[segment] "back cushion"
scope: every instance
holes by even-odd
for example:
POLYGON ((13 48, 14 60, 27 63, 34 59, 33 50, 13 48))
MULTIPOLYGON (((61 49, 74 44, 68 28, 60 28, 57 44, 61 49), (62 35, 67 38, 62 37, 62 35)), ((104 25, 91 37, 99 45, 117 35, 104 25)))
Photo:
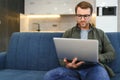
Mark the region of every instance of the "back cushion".
POLYGON ((116 58, 115 59, 112 63, 108 64, 114 71, 115 72, 120 72, 120 32, 110 32, 112 33, 108 32, 110 33, 106 33, 108 37, 111 42, 111 43, 113 46, 115 50, 116 54, 116 58))
POLYGON ((10 43, 8 50, 6 65, 6 68, 15 69, 20 69, 37 70, 49 70, 59 66, 58 58, 57 57, 55 48, 53 40, 53 37, 61 37, 62 35, 62 33, 14 33, 11 38, 10 43))

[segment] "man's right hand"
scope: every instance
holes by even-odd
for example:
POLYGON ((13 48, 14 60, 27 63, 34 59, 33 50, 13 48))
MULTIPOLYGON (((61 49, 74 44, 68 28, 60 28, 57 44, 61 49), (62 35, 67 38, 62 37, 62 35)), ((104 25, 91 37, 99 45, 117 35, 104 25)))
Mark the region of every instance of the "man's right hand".
POLYGON ((78 60, 79 59, 75 58, 71 61, 73 62, 69 62, 65 57, 64 60, 64 61, 66 68, 70 68, 74 69, 77 68, 83 64, 84 64, 84 61, 81 61, 77 62, 78 60))

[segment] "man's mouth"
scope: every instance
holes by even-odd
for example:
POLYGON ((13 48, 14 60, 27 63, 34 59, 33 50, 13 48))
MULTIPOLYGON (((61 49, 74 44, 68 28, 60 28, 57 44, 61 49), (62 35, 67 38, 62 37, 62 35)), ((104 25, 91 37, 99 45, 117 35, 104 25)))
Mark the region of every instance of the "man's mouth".
POLYGON ((85 22, 81 22, 81 24, 85 24, 85 22))

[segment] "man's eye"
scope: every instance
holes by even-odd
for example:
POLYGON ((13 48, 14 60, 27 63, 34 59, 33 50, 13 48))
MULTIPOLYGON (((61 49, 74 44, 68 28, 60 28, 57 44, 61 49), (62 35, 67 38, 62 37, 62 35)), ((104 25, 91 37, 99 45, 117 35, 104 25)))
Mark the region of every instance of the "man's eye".
POLYGON ((89 17, 91 15, 76 15, 79 17, 89 17))
POLYGON ((76 15, 79 17, 83 17, 83 15, 76 15))
POLYGON ((88 15, 84 15, 84 17, 88 17, 88 15))
POLYGON ((78 15, 78 17, 82 17, 82 15, 78 15))
POLYGON ((89 17, 89 15, 84 15, 84 17, 89 17))

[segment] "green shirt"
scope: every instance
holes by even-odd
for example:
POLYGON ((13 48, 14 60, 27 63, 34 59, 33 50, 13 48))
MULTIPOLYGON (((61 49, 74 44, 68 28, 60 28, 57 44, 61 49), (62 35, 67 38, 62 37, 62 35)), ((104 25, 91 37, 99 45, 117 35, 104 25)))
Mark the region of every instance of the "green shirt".
MULTIPOLYGON (((94 27, 90 26, 90 30, 91 29, 88 33, 88 39, 94 39, 99 41, 99 61, 101 65, 105 67, 105 68, 108 72, 108 73, 110 76, 111 77, 115 75, 111 68, 105 64, 112 62, 113 61, 115 57, 115 53, 114 49, 111 44, 108 38, 105 33, 101 30, 94 27)), ((76 26, 66 31, 63 35, 64 38, 81 38, 81 34, 80 36, 81 30, 76 26)))

